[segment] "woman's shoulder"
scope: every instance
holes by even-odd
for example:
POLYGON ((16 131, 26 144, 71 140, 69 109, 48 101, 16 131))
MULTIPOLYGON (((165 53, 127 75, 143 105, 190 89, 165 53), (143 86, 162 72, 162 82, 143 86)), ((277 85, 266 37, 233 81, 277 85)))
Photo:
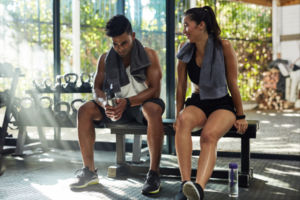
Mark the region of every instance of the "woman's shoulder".
POLYGON ((179 50, 180 50, 187 41, 183 42, 181 42, 179 46, 179 50))
POLYGON ((231 45, 230 41, 225 39, 221 39, 221 41, 223 49, 227 49, 231 47, 231 45))

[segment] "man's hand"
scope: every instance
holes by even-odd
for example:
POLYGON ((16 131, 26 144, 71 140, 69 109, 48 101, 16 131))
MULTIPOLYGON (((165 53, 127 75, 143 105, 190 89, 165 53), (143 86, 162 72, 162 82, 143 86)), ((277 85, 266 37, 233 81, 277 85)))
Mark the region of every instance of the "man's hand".
POLYGON ((127 103, 126 99, 120 98, 119 98, 115 101, 117 102, 117 106, 114 107, 114 119, 118 120, 119 119, 120 119, 123 113, 126 108, 127 103))
POLYGON ((106 104, 104 109, 105 109, 106 116, 109 118, 114 119, 114 118, 115 114, 114 116, 115 112, 113 107, 108 105, 109 104, 106 104))

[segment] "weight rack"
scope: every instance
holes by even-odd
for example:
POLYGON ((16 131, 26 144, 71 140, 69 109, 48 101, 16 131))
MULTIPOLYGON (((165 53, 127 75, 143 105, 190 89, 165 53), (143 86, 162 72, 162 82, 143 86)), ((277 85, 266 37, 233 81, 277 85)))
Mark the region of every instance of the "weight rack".
POLYGON ((19 77, 25 77, 25 74, 21 74, 21 72, 20 68, 15 68, 15 71, 13 72, 13 76, 4 76, 0 75, 0 78, 12 78, 11 87, 10 91, 9 96, 8 104, 6 105, 6 109, 4 118, 0 132, 0 151, 1 153, 5 151, 4 147, 5 143, 6 135, 8 127, 8 125, 10 121, 10 115, 12 114, 12 110, 15 98, 16 87, 17 87, 19 77))

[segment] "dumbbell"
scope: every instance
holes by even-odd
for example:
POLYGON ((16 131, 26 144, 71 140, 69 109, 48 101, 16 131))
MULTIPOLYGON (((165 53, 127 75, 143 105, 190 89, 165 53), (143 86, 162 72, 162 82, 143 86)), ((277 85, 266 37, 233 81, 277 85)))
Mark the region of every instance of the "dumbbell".
POLYGON ((77 85, 78 75, 75 73, 68 73, 64 75, 64 79, 66 83, 64 86, 65 90, 69 92, 76 92, 78 88, 77 89, 76 83, 77 85), (72 83, 71 78, 71 77, 74 76, 75 76, 75 81, 74 79, 72 83))
POLYGON ((58 124, 55 118, 55 114, 53 110, 52 111, 53 100, 49 97, 46 96, 39 98, 39 110, 37 112, 37 116, 40 120, 42 124, 42 125, 47 126, 54 127, 58 125, 58 124), (45 100, 49 101, 49 105, 48 107, 44 107, 43 102, 45 100))
POLYGON ((81 99, 76 99, 71 102, 72 113, 71 118, 74 126, 77 126, 77 117, 78 111, 75 107, 75 103, 78 102, 85 103, 85 100, 81 99))
POLYGON ((71 119, 70 110, 70 104, 66 102, 59 102, 55 105, 54 109, 56 113, 55 114, 55 119, 57 120, 61 127, 73 127, 73 124, 71 119), (62 105, 66 106, 67 107, 67 111, 61 111, 61 109, 60 109, 62 105))
POLYGON ((79 89, 82 90, 87 91, 91 90, 92 86, 91 88, 91 82, 90 84, 91 79, 91 75, 88 73, 82 73, 80 77, 81 83, 82 83, 79 89), (85 79, 84 81, 84 77, 87 77, 86 81, 85 79))
POLYGON ((0 153, 0 176, 2 176, 6 170, 6 166, 5 161, 2 155, 0 153))

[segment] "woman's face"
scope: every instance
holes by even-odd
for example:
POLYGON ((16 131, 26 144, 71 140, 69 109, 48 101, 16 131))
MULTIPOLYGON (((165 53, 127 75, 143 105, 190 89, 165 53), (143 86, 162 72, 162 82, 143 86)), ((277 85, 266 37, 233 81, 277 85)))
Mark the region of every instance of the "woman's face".
POLYGON ((198 25, 197 25, 195 21, 190 20, 189 16, 185 16, 183 19, 183 24, 184 26, 183 33, 187 38, 189 43, 195 43, 198 39, 203 33, 204 28, 205 24, 203 21, 198 25))

